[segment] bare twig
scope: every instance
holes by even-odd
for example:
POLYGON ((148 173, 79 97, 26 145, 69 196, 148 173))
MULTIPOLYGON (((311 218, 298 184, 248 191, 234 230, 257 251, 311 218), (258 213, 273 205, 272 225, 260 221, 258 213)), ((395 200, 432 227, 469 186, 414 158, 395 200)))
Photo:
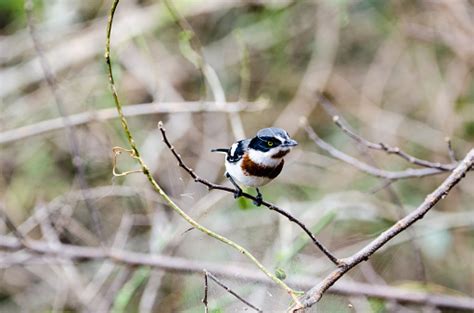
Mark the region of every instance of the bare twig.
POLYGON ((383 143, 374 143, 360 136, 353 131, 342 123, 340 117, 336 115, 333 118, 334 123, 345 133, 351 138, 370 149, 384 151, 389 154, 394 154, 404 159, 408 162, 416 165, 428 168, 438 169, 444 171, 451 171, 458 164, 442 164, 438 162, 433 162, 417 158, 405 152, 398 147, 392 146, 387 145, 383 143))
POLYGON ((310 126, 304 121, 305 126, 304 127, 309 136, 315 143, 317 145, 328 153, 333 157, 342 161, 370 175, 391 181, 409 178, 417 178, 442 173, 445 171, 437 168, 408 169, 401 171, 389 171, 377 168, 352 157, 337 149, 320 138, 310 126))
POLYGON ((205 313, 208 313, 208 278, 207 272, 205 270, 204 277, 204 296, 202 300, 203 303, 205 308, 205 313))
POLYGON ((14 235, 17 238, 21 241, 23 245, 27 245, 27 242, 24 235, 21 232, 10 218, 4 210, 4 208, 2 204, 0 204, 0 217, 5 223, 7 227, 14 235))
MULTIPOLYGON (((326 290, 330 287, 346 273, 361 262, 366 260, 386 243, 397 235, 405 230, 414 223, 419 220, 434 206, 442 199, 444 199, 452 188, 464 178, 474 164, 474 149, 471 150, 440 186, 431 193, 425 199, 415 210, 406 216, 380 235, 365 247, 352 256, 343 260, 345 266, 342 266, 332 272, 321 282, 306 293, 302 300, 303 307, 310 307, 319 301, 326 290)), ((297 306, 295 310, 299 309, 297 306)))
POLYGON ((437 169, 444 171, 451 171, 457 166, 457 162, 453 162, 452 164, 444 164, 437 162, 433 162, 421 159, 411 155, 402 150, 398 147, 392 146, 382 143, 375 143, 368 140, 359 135, 352 130, 347 126, 345 124, 341 117, 337 115, 333 108, 334 106, 324 94, 319 93, 318 96, 319 100, 325 109, 327 113, 331 116, 335 124, 346 134, 351 138, 360 144, 370 149, 376 150, 383 151, 389 154, 394 154, 402 158, 408 162, 416 165, 428 168, 437 169))
POLYGON ((458 162, 456 155, 452 146, 452 142, 450 137, 446 137, 445 140, 447 144, 448 152, 448 154, 450 158, 451 162, 456 163, 458 162))
MULTIPOLYGON (((221 277, 272 286, 273 282, 260 272, 245 267, 232 265, 225 265, 209 262, 190 260, 184 258, 150 254, 118 249, 107 250, 100 247, 88 247, 66 244, 62 244, 61 249, 56 250, 52 248, 45 242, 30 239, 31 249, 27 251, 32 256, 26 259, 11 260, 0 257, 0 265, 6 262, 10 265, 15 265, 13 261, 21 263, 35 261, 30 258, 41 254, 40 262, 56 262, 58 257, 70 259, 99 261, 106 260, 131 267, 140 266, 149 266, 166 271, 183 274, 196 274, 201 275, 204 268, 221 277)), ((425 305, 429 304, 441 308, 473 311, 474 307, 474 299, 467 297, 433 294, 394 287, 352 282, 338 282, 326 292, 341 295, 363 296, 396 301, 402 303, 425 305)), ((24 248, 19 240, 10 236, 0 236, 0 250, 16 252, 24 248)), ((300 289, 307 289, 313 286, 316 277, 310 277, 304 276, 294 276, 287 278, 289 284, 300 289)))
MULTIPOLYGON (((166 134, 166 130, 163 126, 162 122, 159 122, 158 126, 162 135, 163 140, 174 156, 178 160, 178 165, 182 168, 193 178, 195 182, 205 185, 209 190, 215 189, 225 191, 234 194, 238 191, 234 188, 228 187, 223 185, 215 184, 199 176, 188 166, 184 162, 181 157, 176 151, 173 145, 169 141, 166 134)), ((310 237, 313 242, 335 265, 339 265, 339 260, 325 247, 303 223, 286 211, 280 208, 273 204, 263 200, 261 204, 265 206, 271 210, 275 211, 284 216, 290 221, 295 223, 310 237)), ((242 196, 251 200, 258 201, 256 197, 243 191, 242 196)))
MULTIPOLYGON (((57 89, 57 83, 53 73, 47 60, 44 55, 42 48, 38 39, 33 21, 33 4, 32 0, 26 0, 24 6, 29 30, 35 51, 38 56, 44 76, 46 82, 53 96, 56 107, 64 125, 69 144, 71 155, 71 160, 76 172, 80 189, 83 190, 88 189, 84 164, 79 149, 79 142, 73 126, 72 127, 62 98, 57 89)), ((91 218, 94 229, 101 243, 104 244, 106 240, 102 230, 101 219, 99 212, 92 202, 85 198, 83 199, 91 218)))
MULTIPOLYGON (((206 293, 205 294, 205 298, 206 302, 205 303, 205 308, 207 312, 207 298, 208 284, 207 277, 208 277, 236 298, 251 308, 258 312, 264 312, 244 299, 235 292, 229 287, 222 282, 215 276, 213 274, 206 270, 204 270, 205 276, 205 289, 206 293)), ((204 298, 203 301, 204 303, 204 298)))
MULTIPOLYGON (((263 102, 228 102, 223 106, 215 102, 205 101, 191 101, 187 102, 162 102, 139 104, 131 105, 123 108, 123 114, 127 117, 164 113, 199 112, 226 112, 255 111, 262 110, 268 105, 263 102)), ((0 144, 5 144, 64 128, 65 125, 62 117, 47 120, 5 131, 0 133, 0 144)), ((94 122, 99 122, 120 117, 115 109, 103 109, 101 110, 84 112, 68 116, 70 126, 79 126, 94 122)))

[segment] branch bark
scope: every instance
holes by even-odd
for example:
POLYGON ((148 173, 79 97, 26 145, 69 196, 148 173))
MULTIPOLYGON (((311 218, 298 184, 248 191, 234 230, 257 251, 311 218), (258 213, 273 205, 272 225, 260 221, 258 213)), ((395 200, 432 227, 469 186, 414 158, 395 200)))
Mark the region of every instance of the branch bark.
POLYGON ((425 168, 417 169, 411 168, 401 171, 389 171, 377 168, 361 161, 337 149, 319 137, 313 129, 305 123, 305 130, 310 138, 314 143, 333 157, 342 161, 356 168, 361 171, 370 175, 392 181, 402 179, 424 177, 446 172, 444 170, 437 168, 425 168))
MULTIPOLYGON (((305 309, 310 307, 319 301, 323 295, 330 287, 350 270, 363 261, 367 260, 372 255, 386 243, 397 235, 405 230, 415 222, 423 218, 425 214, 441 200, 445 198, 453 187, 461 181, 473 166, 474 162, 474 149, 471 149, 467 155, 444 181, 441 185, 428 195, 420 206, 380 235, 365 247, 352 256, 342 260, 344 264, 329 274, 325 279, 308 291, 302 299, 302 303, 305 309)), ((302 308, 295 307, 294 312, 302 308)))

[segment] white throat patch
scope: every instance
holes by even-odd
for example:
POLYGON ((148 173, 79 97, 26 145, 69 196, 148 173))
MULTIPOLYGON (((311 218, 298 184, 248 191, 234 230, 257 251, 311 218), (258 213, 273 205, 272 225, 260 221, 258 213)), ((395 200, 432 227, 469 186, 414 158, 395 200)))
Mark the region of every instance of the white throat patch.
POLYGON ((249 152, 249 157, 251 161, 258 164, 268 166, 274 166, 278 165, 281 161, 281 159, 276 159, 271 156, 275 154, 275 151, 269 150, 271 151, 264 152, 252 149, 250 149, 249 152))

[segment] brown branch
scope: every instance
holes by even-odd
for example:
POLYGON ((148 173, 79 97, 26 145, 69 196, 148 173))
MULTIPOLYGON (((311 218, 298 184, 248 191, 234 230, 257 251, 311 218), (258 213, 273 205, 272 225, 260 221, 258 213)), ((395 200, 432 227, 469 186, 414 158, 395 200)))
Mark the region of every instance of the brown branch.
MULTIPOLYGON (((205 275, 206 279, 208 277, 236 298, 248 306, 258 312, 264 312, 244 299, 235 292, 229 287, 227 286, 223 283, 216 277, 213 274, 206 270, 204 270, 205 275)), ((205 280, 206 284, 205 288, 206 292, 205 299, 206 297, 206 311, 207 309, 207 279, 205 280)))
POLYGON ((335 124, 348 136, 360 144, 370 149, 383 151, 389 154, 394 154, 410 163, 427 168, 437 169, 441 171, 452 171, 457 165, 457 161, 450 164, 444 164, 437 162, 433 162, 421 159, 411 155, 397 147, 388 145, 383 143, 374 143, 364 138, 356 133, 347 126, 341 117, 337 115, 333 105, 329 99, 319 92, 318 97, 320 102, 325 110, 332 118, 335 124))
POLYGON ((208 305, 208 276, 206 271, 204 274, 204 296, 202 300, 203 303, 205 308, 205 313, 207 313, 209 312, 208 305))
MULTIPOLYGON (((127 117, 165 113, 222 112, 257 111, 263 109, 268 105, 264 102, 226 102, 225 107, 217 102, 201 101, 191 101, 189 102, 162 102, 139 104, 129 105, 123 108, 123 114, 127 117)), ((0 144, 5 144, 30 137, 40 135, 49 132, 62 129, 66 126, 62 117, 42 121, 34 124, 28 125, 5 131, 0 133, 0 144)), ((69 122, 69 126, 79 126, 94 122, 103 121, 120 117, 115 109, 110 108, 101 110, 84 112, 68 116, 69 122)))
POLYGON ((330 287, 346 273, 361 262, 366 260, 386 243, 397 235, 405 230, 414 223, 419 220, 434 206, 442 199, 444 199, 452 188, 461 181, 473 166, 474 162, 474 149, 471 149, 467 155, 444 181, 442 184, 426 197, 422 204, 419 205, 418 208, 406 216, 380 235, 365 247, 352 256, 343 260, 345 266, 342 266, 332 272, 321 282, 306 293, 302 300, 304 307, 310 307, 319 301, 328 288, 330 287))
POLYGON ((448 152, 448 154, 450 158, 451 162, 456 163, 458 162, 456 155, 453 148, 451 139, 450 137, 446 137, 445 140, 447 144, 448 152))
POLYGON ((304 128, 310 138, 317 145, 333 157, 342 161, 356 168, 361 171, 373 176, 392 181, 401 179, 425 177, 426 176, 438 174, 445 171, 437 168, 408 169, 401 171, 388 171, 372 166, 342 152, 320 138, 310 126, 305 122, 304 128))
MULTIPOLYGON (((212 262, 199 261, 161 255, 155 255, 118 249, 107 250, 100 247, 88 247, 66 244, 62 244, 60 249, 54 248, 43 241, 30 240, 30 247, 27 251, 33 257, 40 254, 39 264, 58 262, 58 257, 80 261, 90 260, 95 261, 108 260, 131 267, 140 266, 149 266, 166 271, 182 274, 202 274, 203 268, 217 275, 231 279, 270 286, 274 285, 273 281, 260 272, 243 266, 223 265, 212 262)), ((346 296, 362 296, 420 305, 429 305, 441 308, 471 311, 474 310, 474 299, 469 297, 442 295, 403 289, 403 288, 352 282, 339 282, 329 288, 328 293, 346 296)), ((0 250, 16 252, 25 248, 17 238, 0 235, 0 250)), ((310 277, 304 276, 292 276, 287 279, 288 283, 300 289, 310 289, 317 277, 310 277)), ((29 259, 14 260, 20 263, 11 263, 14 261, 9 259, 6 265, 10 266, 36 261, 29 259)), ((0 267, 4 261, 0 256, 0 267)))
MULTIPOLYGON (((188 166, 184 162, 181 157, 176 151, 173 145, 169 141, 166 135, 166 131, 161 121, 158 125, 163 141, 170 150, 178 162, 178 165, 182 168, 193 178, 195 182, 205 185, 210 191, 212 189, 225 191, 234 194, 239 190, 222 185, 215 184, 199 176, 188 166)), ((269 209, 275 211, 284 216, 289 220, 297 224, 311 239, 314 244, 336 265, 340 264, 339 260, 325 247, 303 223, 286 211, 264 200, 260 203, 269 209)), ((254 201, 258 201, 256 197, 243 191, 241 196, 254 201)))
POLYGON ((25 246, 26 246, 26 241, 25 237, 18 228, 15 224, 10 218, 5 211, 3 206, 0 202, 0 219, 3 219, 4 222, 7 227, 21 243, 25 246))
POLYGON ((433 162, 421 159, 413 156, 400 149, 399 147, 392 146, 382 143, 376 143, 369 141, 357 134, 349 128, 342 123, 340 117, 336 115, 333 118, 334 123, 346 134, 351 138, 370 149, 376 150, 383 151, 389 154, 393 154, 398 156, 404 159, 408 162, 416 165, 428 168, 438 169, 442 171, 451 171, 456 167, 457 163, 449 164, 444 164, 437 162, 433 162))

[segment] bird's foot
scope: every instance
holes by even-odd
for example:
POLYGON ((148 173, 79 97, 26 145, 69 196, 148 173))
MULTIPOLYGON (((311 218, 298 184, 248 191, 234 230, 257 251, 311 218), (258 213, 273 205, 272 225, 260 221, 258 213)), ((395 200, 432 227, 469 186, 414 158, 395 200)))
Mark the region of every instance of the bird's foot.
POLYGON ((263 201, 263 198, 261 194, 259 192, 257 196, 256 195, 256 200, 253 201, 253 204, 257 206, 261 206, 263 201))
POLYGON ((243 194, 242 190, 240 189, 236 189, 234 192, 234 199, 236 199, 242 196, 243 194))

